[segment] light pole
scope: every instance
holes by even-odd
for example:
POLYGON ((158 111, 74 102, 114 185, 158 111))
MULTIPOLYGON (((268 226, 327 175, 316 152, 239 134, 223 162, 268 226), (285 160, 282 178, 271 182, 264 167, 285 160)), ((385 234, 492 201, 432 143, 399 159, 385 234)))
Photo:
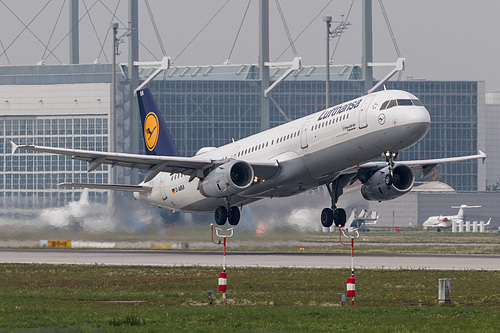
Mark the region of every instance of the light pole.
POLYGON ((330 72, 330 62, 329 58, 330 52, 329 48, 330 44, 330 32, 332 17, 330 16, 324 16, 322 21, 326 22, 326 92, 325 90, 326 98, 326 108, 330 107, 329 94, 330 72))
POLYGON ((342 19, 336 27, 331 31, 332 16, 324 16, 323 20, 326 24, 326 92, 325 90, 326 98, 326 108, 330 107, 330 87, 329 89, 330 83, 330 39, 334 39, 335 37, 339 37, 349 27, 350 23, 343 20, 344 15, 341 15, 342 19))
MULTIPOLYGON (((112 62, 112 70, 111 99, 111 105, 109 125, 109 142, 110 146, 109 148, 111 152, 116 152, 116 135, 115 131, 116 127, 115 121, 116 123, 116 57, 118 54, 119 39, 117 37, 118 23, 112 23, 111 27, 113 31, 113 39, 112 62)), ((116 184, 116 173, 114 168, 111 168, 110 173, 110 179, 112 184, 116 184)), ((115 196, 110 190, 109 195, 111 196, 110 201, 114 207, 115 196)))

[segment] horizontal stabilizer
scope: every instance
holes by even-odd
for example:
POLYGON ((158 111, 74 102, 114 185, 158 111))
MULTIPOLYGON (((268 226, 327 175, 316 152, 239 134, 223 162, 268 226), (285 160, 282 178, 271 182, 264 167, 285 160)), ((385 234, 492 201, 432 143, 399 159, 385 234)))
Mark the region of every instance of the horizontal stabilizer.
POLYGON ((151 191, 151 187, 143 185, 132 185, 110 184, 97 184, 75 183, 61 183, 57 186, 72 187, 77 187, 93 189, 108 190, 118 191, 135 192, 147 192, 151 191))

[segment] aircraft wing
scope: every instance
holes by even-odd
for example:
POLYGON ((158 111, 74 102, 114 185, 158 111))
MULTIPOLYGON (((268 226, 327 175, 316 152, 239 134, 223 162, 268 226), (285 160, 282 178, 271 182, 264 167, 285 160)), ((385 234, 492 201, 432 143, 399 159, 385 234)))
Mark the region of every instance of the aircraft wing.
MULTIPOLYGON (((214 160, 209 158, 199 157, 159 156, 161 155, 145 155, 81 150, 49 147, 30 145, 17 145, 12 141, 12 154, 18 149, 54 154, 71 156, 72 159, 85 161, 89 163, 89 173, 104 164, 114 166, 119 166, 138 169, 148 170, 145 179, 146 182, 154 178, 160 172, 180 173, 191 176, 193 180, 196 177, 202 179, 215 167, 228 162, 224 160, 214 160)), ((276 163, 254 162, 256 163, 249 162, 254 169, 254 174, 260 178, 267 178, 273 175, 278 171, 279 165, 276 163)))
POLYGON ((63 183, 59 183, 58 186, 69 187, 74 187, 107 190, 122 191, 129 192, 147 192, 151 191, 151 186, 141 185, 129 185, 107 184, 99 184, 77 183, 63 183))
MULTIPOLYGON (((469 155, 465 156, 444 158, 434 159, 418 160, 400 161, 394 161, 395 165, 402 164, 406 165, 411 168, 415 172, 422 171, 422 176, 424 177, 428 175, 434 168, 441 164, 464 161, 478 159, 482 159, 483 161, 487 158, 487 154, 479 150, 478 154, 474 155, 469 155)), ((386 162, 378 161, 380 162, 369 162, 359 166, 359 172, 368 172, 371 170, 377 170, 386 166, 388 166, 386 162)))

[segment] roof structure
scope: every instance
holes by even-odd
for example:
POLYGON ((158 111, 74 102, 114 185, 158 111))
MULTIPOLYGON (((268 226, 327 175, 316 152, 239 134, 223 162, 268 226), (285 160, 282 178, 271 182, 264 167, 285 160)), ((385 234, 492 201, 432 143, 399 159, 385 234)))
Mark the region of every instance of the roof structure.
MULTIPOLYGON (((180 80, 193 81, 202 80, 215 81, 219 80, 224 81, 236 81, 259 80, 259 69, 258 65, 252 64, 247 64, 235 65, 231 64, 229 65, 215 65, 193 66, 173 66, 155 78, 155 80, 180 80)), ((300 69, 294 71, 284 80, 289 81, 324 81, 326 73, 326 66, 305 66, 300 69)), ((361 67, 354 65, 335 65, 330 67, 330 81, 361 80, 362 76, 361 67)), ((270 67, 270 74, 271 81, 276 80, 287 70, 287 67, 270 67)), ((144 80, 155 71, 152 69, 143 69, 139 71, 140 79, 144 80)))

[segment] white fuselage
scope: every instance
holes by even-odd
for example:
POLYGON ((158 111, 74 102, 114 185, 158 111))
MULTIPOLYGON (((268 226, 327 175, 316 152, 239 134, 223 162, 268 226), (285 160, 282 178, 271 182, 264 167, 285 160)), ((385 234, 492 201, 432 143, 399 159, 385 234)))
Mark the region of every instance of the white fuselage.
MULTIPOLYGON (((244 205, 263 198, 291 196, 327 183, 336 178, 342 171, 379 158, 383 151, 400 151, 417 143, 427 132, 430 126, 430 116, 425 107, 413 105, 395 106, 380 111, 381 105, 388 100, 406 99, 417 100, 412 94, 402 91, 381 91, 358 98, 217 148, 206 149, 199 155, 214 160, 238 160, 250 162, 278 162, 280 171, 267 179, 257 179, 248 189, 230 197, 231 205, 244 205)), ((179 174, 161 173, 146 184, 151 186, 151 192, 134 193, 138 200, 164 208, 189 212, 212 212, 218 205, 225 205, 225 198, 204 197, 198 189, 200 179, 195 179, 189 182, 190 176, 179 174)))
POLYGON ((457 215, 447 216, 431 216, 423 223, 423 227, 430 228, 434 227, 439 228, 451 228, 454 222, 455 223, 465 222, 465 208, 479 208, 482 206, 470 206, 463 204, 460 206, 452 206, 452 208, 459 208, 457 215))
POLYGON ((464 221, 464 217, 456 216, 431 216, 423 223, 423 227, 430 228, 451 228, 453 223, 464 221))

